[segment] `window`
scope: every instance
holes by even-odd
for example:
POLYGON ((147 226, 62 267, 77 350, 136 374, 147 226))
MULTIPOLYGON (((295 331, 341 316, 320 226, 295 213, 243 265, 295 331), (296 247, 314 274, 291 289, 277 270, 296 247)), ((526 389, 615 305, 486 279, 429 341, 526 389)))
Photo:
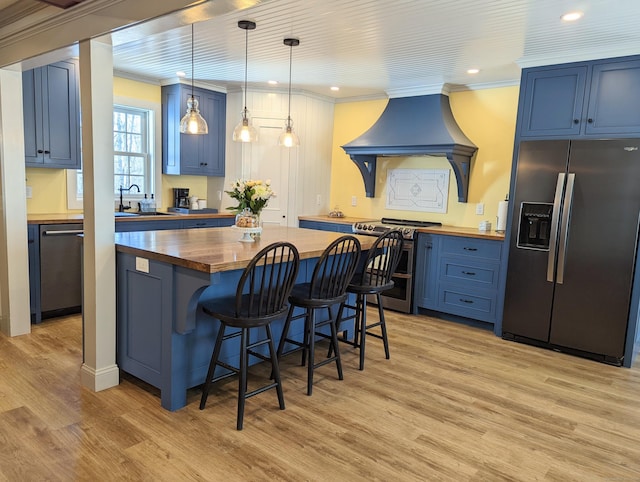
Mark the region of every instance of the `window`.
MULTIPOLYGON (((155 143, 159 136, 155 135, 159 120, 159 106, 147 105, 143 102, 132 99, 126 99, 126 103, 117 103, 113 109, 113 121, 114 175, 113 185, 114 199, 119 199, 121 186, 127 188, 133 184, 139 185, 140 193, 134 188, 129 192, 124 193, 125 198, 134 199, 142 198, 146 194, 155 193, 155 186, 159 185, 160 168, 156 168, 156 160, 154 154, 157 148, 155 143)), ((68 196, 68 208, 73 209, 82 209, 83 183, 82 170, 67 172, 68 193, 75 193, 75 196, 68 196)))
MULTIPOLYGON (((135 183, 139 187, 142 193, 153 193, 152 178, 149 174, 152 170, 149 162, 148 123, 148 111, 120 106, 114 106, 113 121, 114 156, 114 194, 119 195, 119 187, 128 187, 135 183)), ((129 191, 130 196, 134 193, 129 191)))

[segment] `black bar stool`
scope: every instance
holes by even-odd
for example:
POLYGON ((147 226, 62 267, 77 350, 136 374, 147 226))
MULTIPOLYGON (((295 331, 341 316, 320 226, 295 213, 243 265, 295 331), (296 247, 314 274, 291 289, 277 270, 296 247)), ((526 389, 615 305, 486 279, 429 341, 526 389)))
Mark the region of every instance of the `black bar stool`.
POLYGON ((364 370, 366 334, 383 340, 386 359, 390 358, 386 326, 382 302, 381 293, 392 288, 394 284, 392 277, 402 256, 404 242, 401 232, 397 230, 389 230, 379 237, 370 249, 361 270, 356 273, 347 288, 347 292, 356 294, 356 306, 345 303, 340 307, 341 314, 345 308, 354 310, 354 314, 338 319, 338 332, 342 322, 351 319, 355 320, 353 340, 349 340, 344 332, 339 340, 360 349, 359 369, 364 370), (379 321, 367 325, 367 295, 376 295, 379 315, 379 321), (380 334, 368 331, 379 326, 381 330, 380 334))
POLYGON ((299 254, 295 246, 284 241, 267 246, 256 255, 245 269, 239 281, 235 295, 202 303, 202 310, 208 315, 221 321, 203 391, 199 409, 204 409, 212 382, 239 374, 237 425, 237 429, 242 431, 245 399, 276 387, 280 410, 284 410, 285 406, 277 357, 270 326, 271 321, 284 316, 288 309, 287 300, 295 281, 299 267, 299 254), (272 383, 247 393, 247 368, 250 355, 272 363, 272 383), (240 336, 240 359, 238 368, 219 360, 222 342, 240 336), (250 329, 264 327, 266 332, 266 338, 254 342, 250 342, 250 329), (254 349, 264 344, 268 344, 269 356, 264 355, 254 349), (225 368, 227 372, 214 378, 216 365, 225 368), (240 329, 225 335, 227 327, 240 329))
POLYGON ((336 318, 334 318, 331 307, 338 304, 340 308, 347 297, 346 289, 357 267, 360 256, 361 248, 360 243, 356 237, 347 235, 339 238, 328 246, 319 259, 316 265, 310 282, 295 285, 289 298, 290 307, 278 348, 278 360, 282 356, 285 343, 290 343, 297 347, 287 352, 287 354, 302 350, 301 366, 308 362, 307 396, 312 394, 313 378, 314 369, 329 363, 335 361, 339 379, 343 380, 343 376, 337 337, 336 318), (315 345, 316 337, 326 338, 330 340, 331 351, 327 358, 317 363, 315 361, 315 345), (301 342, 288 337, 291 322, 301 318, 305 319, 303 341, 301 342), (319 322, 316 318, 316 309, 328 309, 328 318, 319 322), (330 336, 317 330, 326 325, 330 326, 330 336), (304 313, 293 316, 295 306, 304 308, 304 313))

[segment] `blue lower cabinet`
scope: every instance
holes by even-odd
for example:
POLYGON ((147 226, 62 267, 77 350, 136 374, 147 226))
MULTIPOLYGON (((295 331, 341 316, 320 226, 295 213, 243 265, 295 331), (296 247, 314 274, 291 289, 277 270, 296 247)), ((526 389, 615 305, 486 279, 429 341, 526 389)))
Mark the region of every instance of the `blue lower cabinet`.
POLYGON ((153 231, 158 230, 178 229, 182 228, 182 220, 155 220, 151 221, 141 220, 137 221, 116 222, 115 227, 115 232, 153 231))
POLYGON ((182 228, 186 229, 201 228, 221 227, 230 226, 234 225, 234 218, 214 218, 210 219, 185 219, 182 224, 182 228))
POLYGON ((319 230, 346 233, 353 233, 352 225, 344 223, 337 223, 320 221, 300 220, 299 225, 300 228, 314 229, 319 230))
POLYGON ((498 305, 501 299, 499 292, 500 281, 502 274, 500 260, 502 249, 502 241, 454 236, 420 234, 416 243, 416 259, 414 307, 413 312, 417 313, 420 308, 461 316, 475 320, 496 324, 498 315, 498 305))

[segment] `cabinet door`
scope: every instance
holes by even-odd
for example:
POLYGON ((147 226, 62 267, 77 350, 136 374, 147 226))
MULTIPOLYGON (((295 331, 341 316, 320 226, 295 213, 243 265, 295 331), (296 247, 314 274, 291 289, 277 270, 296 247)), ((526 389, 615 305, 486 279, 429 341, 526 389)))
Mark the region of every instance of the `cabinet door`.
POLYGON ((163 87, 162 92, 163 171, 164 174, 189 175, 224 176, 225 170, 224 162, 225 157, 226 111, 226 95, 221 93, 198 88, 193 88, 193 96, 198 102, 200 112, 207 122, 209 130, 208 134, 200 135, 180 134, 179 129, 180 120, 186 112, 187 102, 192 94, 192 87, 177 84, 163 87))
POLYGON ((76 65, 71 62, 58 62, 58 63, 42 67, 43 113, 44 164, 52 167, 69 168, 80 168, 78 133, 78 89, 76 71, 76 65))
POLYGON ((72 61, 63 61, 58 63, 23 72, 23 95, 25 150, 25 161, 28 167, 73 168, 80 168, 79 125, 79 94, 76 63, 72 61))
POLYGON ((438 281, 437 272, 437 263, 438 255, 439 237, 426 234, 420 234, 415 244, 416 254, 416 268, 414 273, 415 287, 413 312, 417 314, 417 308, 436 309, 437 305, 437 285, 438 281))
POLYGON ((640 130, 640 69, 640 60, 623 62, 596 63, 593 67, 590 93, 587 114, 586 134, 637 134, 640 130))
POLYGON ((42 165, 44 161, 43 157, 42 136, 42 94, 41 81, 42 77, 39 69, 35 69, 23 72, 22 78, 23 90, 23 112, 25 155, 26 164, 33 166, 38 164, 42 165))
POLYGON ((209 133, 205 136, 202 157, 201 156, 202 164, 201 169, 203 175, 224 177, 225 173, 225 147, 226 125, 226 97, 218 92, 204 91, 201 94, 201 108, 209 127, 209 133))
POLYGON ((533 70, 525 74, 525 91, 523 101, 523 120, 520 135, 524 137, 559 137, 574 136, 580 133, 582 122, 581 118, 587 72, 587 66, 570 67, 550 70, 533 70))

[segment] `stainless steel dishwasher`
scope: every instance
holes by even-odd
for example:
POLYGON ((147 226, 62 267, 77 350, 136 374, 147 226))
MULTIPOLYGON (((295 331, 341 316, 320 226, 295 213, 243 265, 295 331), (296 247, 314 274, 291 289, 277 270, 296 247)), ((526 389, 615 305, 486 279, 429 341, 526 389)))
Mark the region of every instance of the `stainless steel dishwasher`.
POLYGON ((41 309, 44 317, 49 317, 80 312, 82 303, 81 270, 81 240, 78 235, 83 233, 82 224, 62 224, 40 225, 40 273, 41 295, 41 309))

